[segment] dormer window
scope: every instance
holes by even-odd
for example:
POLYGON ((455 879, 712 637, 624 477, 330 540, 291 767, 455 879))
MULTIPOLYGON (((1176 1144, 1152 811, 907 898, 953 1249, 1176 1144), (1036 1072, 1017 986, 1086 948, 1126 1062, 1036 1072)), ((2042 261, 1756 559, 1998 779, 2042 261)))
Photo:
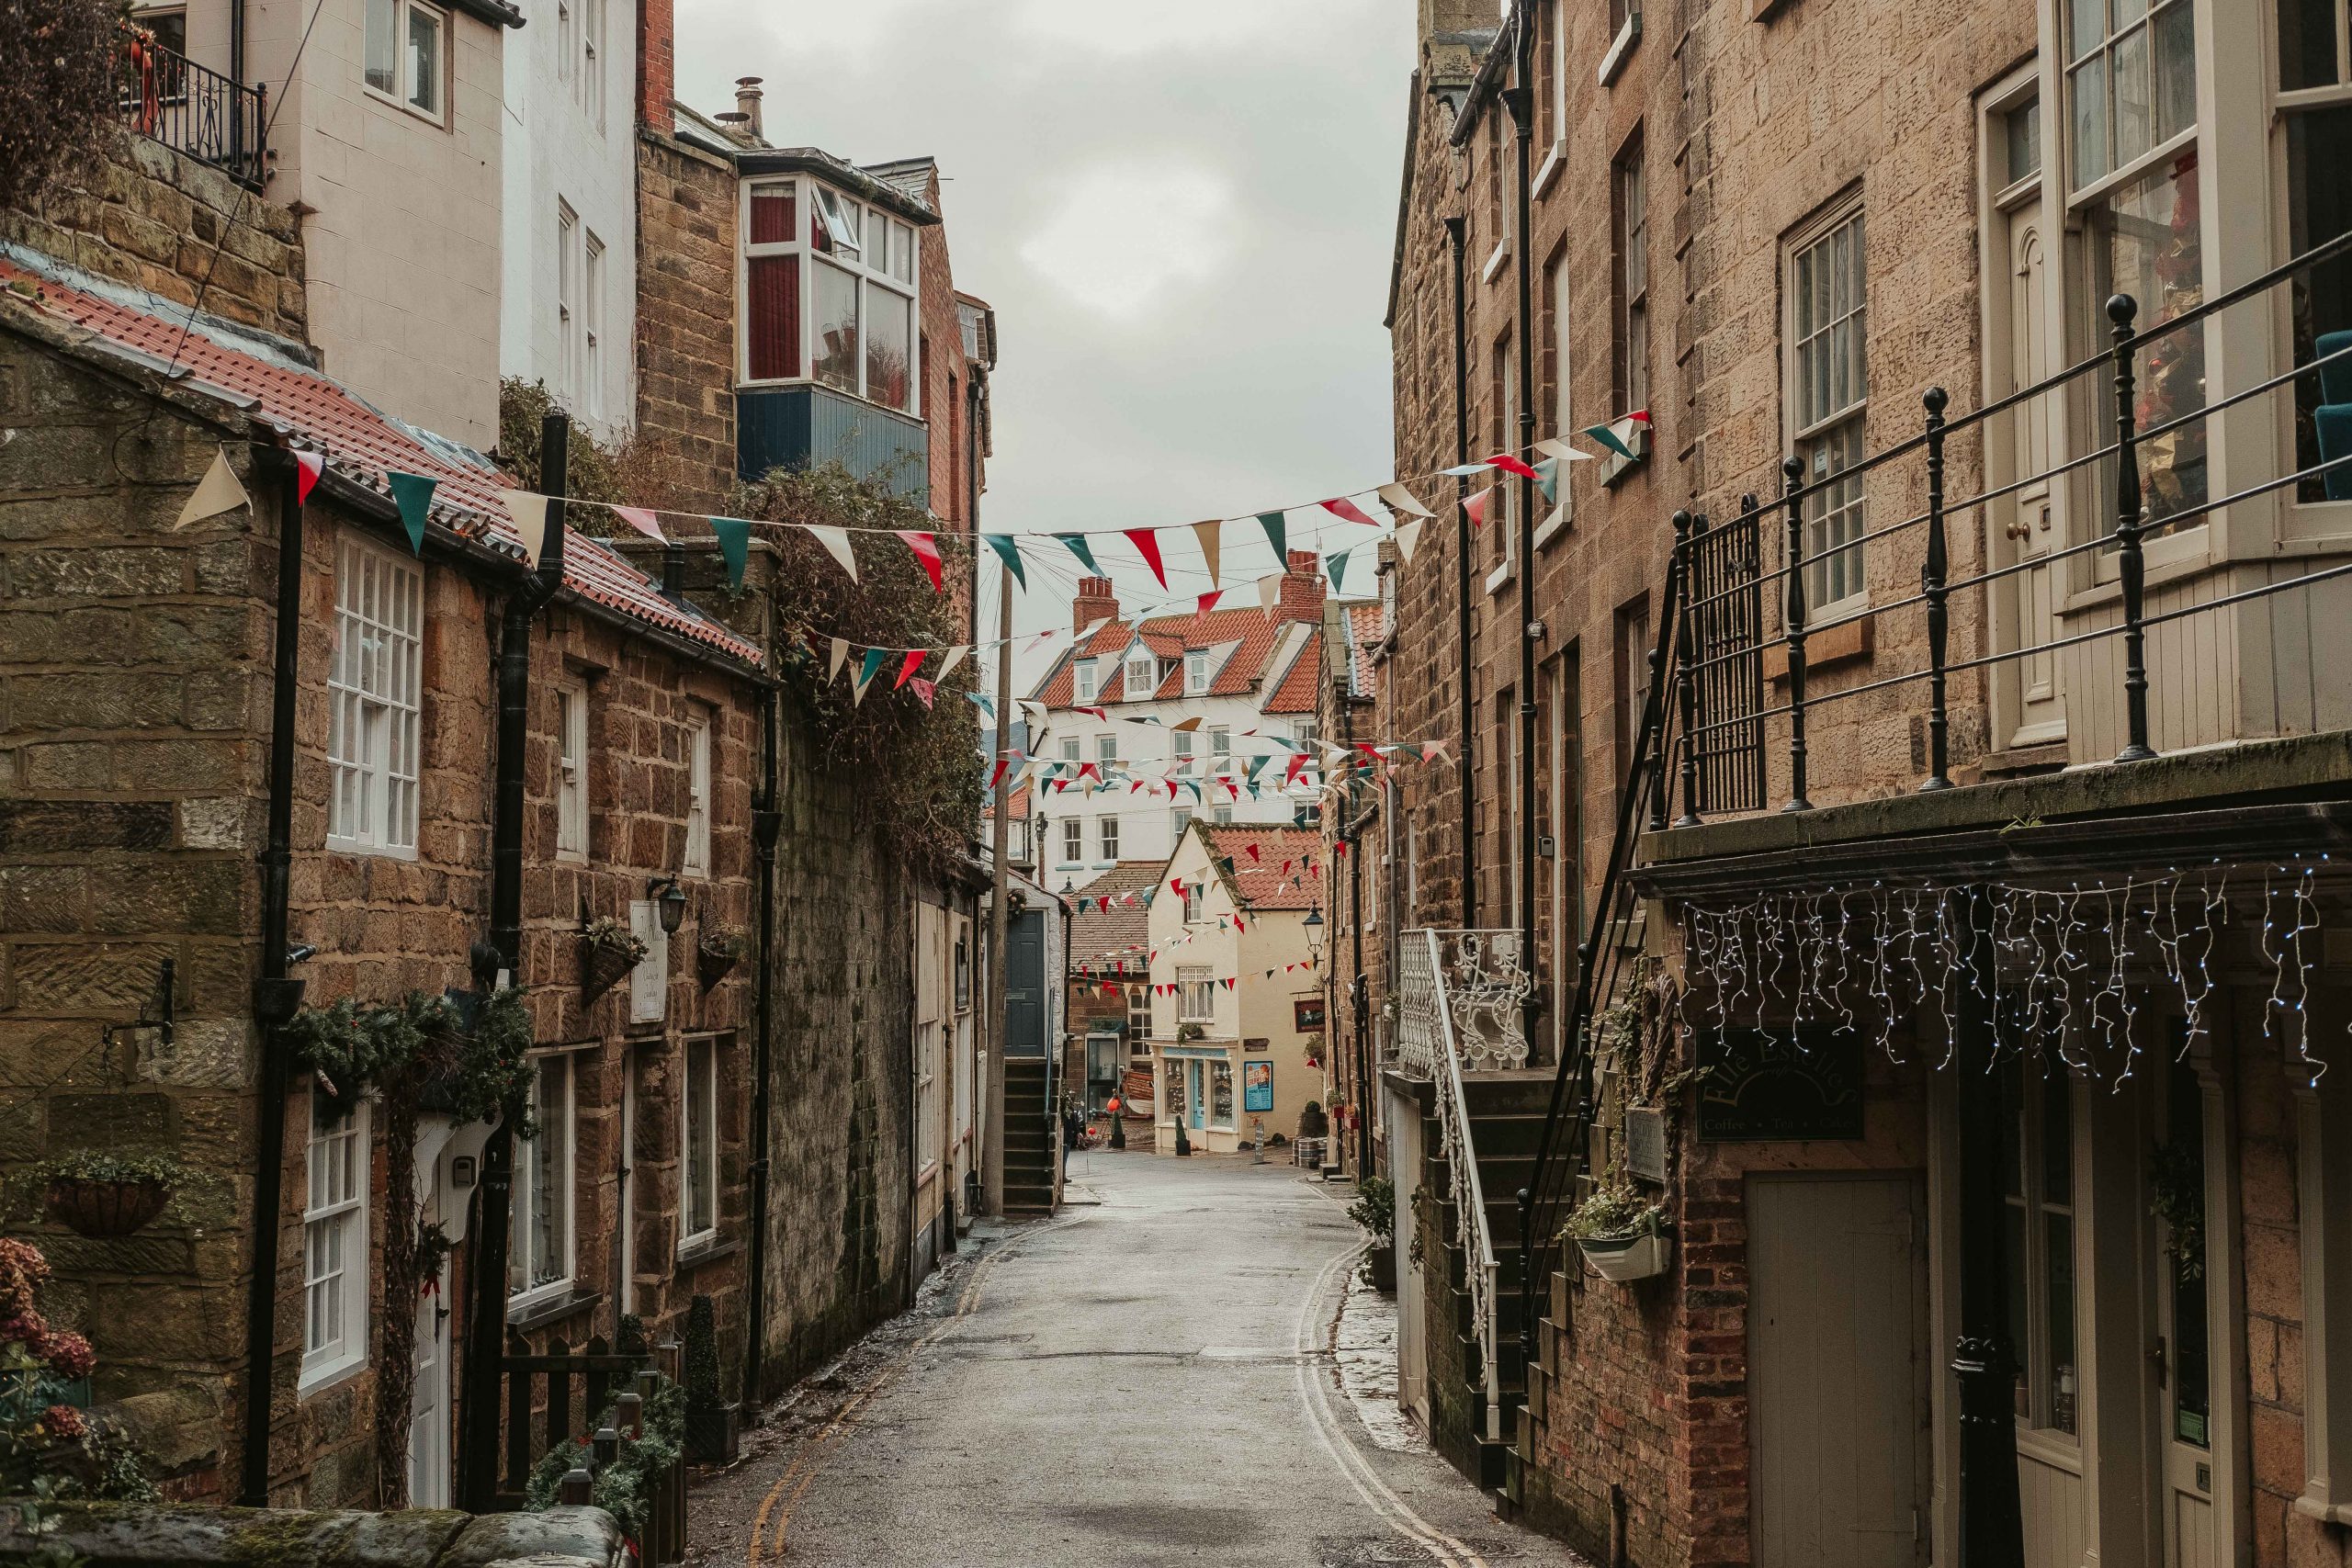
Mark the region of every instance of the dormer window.
POLYGON ((1194 649, 1186 651, 1184 658, 1185 681, 1184 687, 1187 695, 1207 694, 1211 682, 1211 670, 1208 651, 1202 649, 1194 649))
POLYGON ((1146 648, 1139 644, 1130 654, 1125 668, 1125 697, 1131 701, 1146 700, 1155 696, 1159 679, 1157 658, 1146 648))
POLYGON ((915 345, 919 297, 917 238, 914 228, 886 212, 812 179, 759 179, 742 185, 742 345, 739 373, 746 385, 812 381, 899 412, 914 413, 919 406, 915 345))
POLYGON ((1092 660, 1080 660, 1073 664, 1073 690, 1075 702, 1091 705, 1095 699, 1099 687, 1099 669, 1092 660))

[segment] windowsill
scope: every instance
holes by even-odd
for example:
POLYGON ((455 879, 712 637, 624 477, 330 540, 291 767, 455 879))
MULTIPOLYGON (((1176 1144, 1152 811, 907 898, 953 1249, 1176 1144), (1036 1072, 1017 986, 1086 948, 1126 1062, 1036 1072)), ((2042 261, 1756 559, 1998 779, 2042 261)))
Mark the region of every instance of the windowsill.
POLYGON ((377 845, 356 840, 329 838, 325 845, 327 852, 358 858, 379 858, 409 862, 417 861, 419 854, 417 849, 377 845))
POLYGON ((515 1332, 527 1333, 582 1314, 603 1303, 602 1292, 578 1291, 570 1280, 560 1286, 544 1288, 546 1292, 509 1298, 507 1327, 515 1332))
POLYGON ((1533 545, 1540 549, 1570 528, 1573 523, 1573 508, 1563 503, 1556 507, 1553 514, 1538 526, 1533 536, 1533 545))
POLYGON ((1601 457, 1598 479, 1604 487, 1612 487, 1626 475, 1645 466, 1650 451, 1649 425, 1630 420, 1619 420, 1611 424, 1611 434, 1634 453, 1631 458, 1613 451, 1605 451, 1601 457))
MULTIPOLYGON (((1849 660, 1866 659, 1874 651, 1874 617, 1867 614, 1867 600, 1854 600, 1826 611, 1824 620, 1835 615, 1851 616, 1805 637, 1806 663, 1809 673, 1849 660)), ((1762 673, 1769 682, 1785 682, 1788 673, 1788 647, 1784 637, 1765 643, 1760 650, 1762 673)))
POLYGON ((679 1247, 675 1258, 676 1266, 682 1269, 697 1268, 718 1260, 742 1250, 742 1243, 739 1237, 724 1235, 714 1230, 687 1239, 679 1247))
POLYGON ((1512 580, 1514 562, 1507 558, 1489 572, 1485 580, 1485 591, 1490 595, 1496 594, 1512 580))
POLYGON ((554 857, 555 863, 566 865, 586 865, 588 858, 584 851, 559 849, 554 857))
POLYGON ((304 1372, 298 1383, 298 1400, 306 1399, 315 1394, 325 1392, 351 1379, 366 1370, 370 1362, 364 1352, 348 1359, 317 1371, 304 1372))
POLYGON ((1628 16, 1600 62, 1597 74, 1597 84, 1604 88, 1611 85, 1622 71, 1626 61, 1641 36, 1642 17, 1637 10, 1628 16))
POLYGON ((876 401, 859 393, 814 378, 802 377, 764 379, 739 378, 733 389, 737 393, 749 392, 783 391, 806 389, 822 391, 870 409, 898 417, 920 425, 929 423, 917 412, 876 401))
POLYGON ((431 114, 401 98, 363 83, 363 94, 368 99, 437 130, 446 129, 446 118, 431 114))
POLYGON ((1499 274, 1509 260, 1510 252, 1509 240, 1498 241, 1481 270, 1481 283, 1491 283, 1499 274))
POLYGON ((1540 198, 1545 196, 1550 186, 1558 177, 1566 162, 1566 144, 1564 138, 1552 144, 1543 164, 1532 183, 1532 196, 1540 198))

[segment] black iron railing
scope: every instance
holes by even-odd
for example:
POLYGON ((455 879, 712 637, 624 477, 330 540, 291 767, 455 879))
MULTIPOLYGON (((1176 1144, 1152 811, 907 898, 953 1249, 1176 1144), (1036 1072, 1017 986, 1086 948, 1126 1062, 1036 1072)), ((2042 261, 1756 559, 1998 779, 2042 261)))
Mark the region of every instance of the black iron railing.
POLYGON ((151 31, 126 21, 114 62, 114 89, 117 105, 131 130, 224 171, 250 189, 260 190, 266 175, 266 88, 244 85, 199 64, 163 44, 151 31))
MULTIPOLYGON (((1571 1184, 1588 1167, 1598 1027, 1622 996, 1634 965, 1634 897, 1628 874, 1641 829, 1663 830, 1678 793, 1677 828, 1700 825, 1708 814, 1762 809, 1770 728, 1780 735, 1787 811, 1810 810, 1807 719, 1817 709, 1870 694, 1917 686, 1923 701, 1922 792, 1951 787, 1949 678, 2114 637, 2121 642, 2122 763, 2152 758, 2146 636, 2153 626, 2352 576, 2350 561, 2150 613, 2145 599, 2146 537, 2266 494, 2352 497, 2352 332, 2318 335, 2290 369, 2143 427, 2134 402, 2142 361, 2173 337, 2303 277, 2337 279, 2352 255, 2350 232, 2140 333, 2136 300, 2120 294, 2108 303, 2110 346, 2031 385, 1953 418, 1943 389, 1926 390, 1921 433, 1807 484, 1796 458, 1784 462, 1782 493, 1766 508, 1745 497, 1738 517, 1720 529, 1678 513, 1646 698, 1634 740, 1630 774, 1579 961, 1551 1105, 1528 1189, 1520 1193, 1523 1350, 1532 1361, 1541 1282, 1527 1266, 1562 1220, 1571 1184), (2159 517, 2151 518, 2143 469, 2153 443, 2196 430, 2229 408, 2308 383, 2328 389, 2315 400, 2335 422, 2298 417, 2298 467, 2225 495, 2210 495, 2200 462, 2192 484, 2167 484, 2159 517), (1953 435, 2104 373, 2111 379, 2113 440, 2044 469, 1957 500, 1946 496, 1946 454, 1953 435), (1951 657, 1950 599, 2095 552, 2110 552, 2119 601, 2114 623, 1960 659, 1951 657), (1952 517, 2103 463, 2111 467, 2111 527, 1958 579, 1951 576, 1949 531, 1952 517), (1920 591, 1818 624, 1808 620, 1807 569, 1858 548, 1918 531, 1920 591), (1815 694, 1809 687, 1808 644, 1832 626, 1915 612, 1923 619, 1925 659, 1919 666, 1815 694), (1923 459, 1925 511, 1806 553, 1806 503, 1869 472, 1917 455, 1923 459), (1765 706, 1765 660, 1776 649, 1785 660, 1786 700, 1765 706), (1760 544, 1776 512, 1784 541, 1779 566, 1763 568, 1760 544), (1766 594, 1777 588, 1781 614, 1776 633, 1762 624, 1766 594)), ((2352 300, 2339 300, 2327 319, 2352 320, 2352 300)))

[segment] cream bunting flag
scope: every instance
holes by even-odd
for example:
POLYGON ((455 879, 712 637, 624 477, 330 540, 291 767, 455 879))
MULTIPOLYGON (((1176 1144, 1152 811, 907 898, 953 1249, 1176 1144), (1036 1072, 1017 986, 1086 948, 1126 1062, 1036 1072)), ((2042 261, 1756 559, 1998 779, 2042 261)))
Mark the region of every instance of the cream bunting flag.
POLYGON ((1272 617, 1279 606, 1283 573, 1277 572, 1260 579, 1258 584, 1261 609, 1267 617, 1272 617))
POLYGON ((846 530, 837 526, 808 524, 801 525, 830 552, 854 581, 859 581, 857 565, 846 530))
POLYGON ((1562 438, 1551 438, 1536 442, 1536 450, 1555 458, 1569 461, 1585 461, 1593 460, 1591 455, 1577 449, 1562 438))
POLYGON ((829 684, 839 677, 847 657, 849 645, 846 639, 837 637, 831 639, 830 653, 830 664, 827 680, 829 684))
POLYGON ((1214 590, 1219 587, 1222 519, 1197 522, 1193 527, 1207 569, 1210 587, 1214 590))
POLYGON ((1405 563, 1409 565, 1416 550, 1419 535, 1424 525, 1422 518, 1416 518, 1401 525, 1396 529, 1395 539, 1400 556, 1405 563))
POLYGON ((239 507, 250 505, 250 498, 228 461, 224 448, 217 449, 214 460, 184 506, 174 525, 175 530, 239 507))
POLYGON ((934 683, 944 684, 947 676, 962 660, 970 650, 967 647, 958 646, 947 650, 944 658, 933 678, 934 683))
POLYGON ((544 543, 548 497, 538 493, 512 490, 503 490, 501 495, 518 531, 526 553, 526 564, 535 571, 537 568, 544 543))
POLYGON ((1420 518, 1428 518, 1435 514, 1424 505, 1400 482, 1392 481, 1378 487, 1377 494, 1385 504, 1396 513, 1420 518))

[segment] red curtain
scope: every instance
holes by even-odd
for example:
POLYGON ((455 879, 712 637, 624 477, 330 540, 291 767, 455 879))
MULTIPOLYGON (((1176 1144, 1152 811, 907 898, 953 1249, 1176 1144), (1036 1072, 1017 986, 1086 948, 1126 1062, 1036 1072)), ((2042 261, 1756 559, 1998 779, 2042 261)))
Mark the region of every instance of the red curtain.
POLYGON ((749 377, 755 380, 798 378, 801 374, 799 260, 797 256, 752 257, 748 264, 749 302, 749 377))

